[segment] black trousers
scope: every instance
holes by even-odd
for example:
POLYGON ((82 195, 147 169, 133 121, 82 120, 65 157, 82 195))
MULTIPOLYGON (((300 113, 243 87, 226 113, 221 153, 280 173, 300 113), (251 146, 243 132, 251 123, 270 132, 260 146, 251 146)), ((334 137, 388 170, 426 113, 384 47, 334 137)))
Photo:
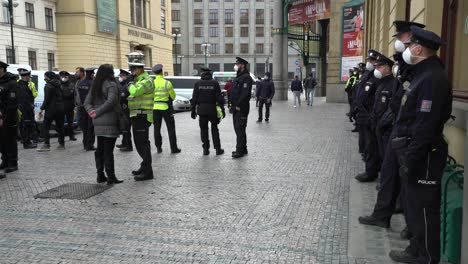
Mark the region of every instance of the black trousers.
POLYGON ((356 128, 358 131, 358 139, 359 149, 359 153, 363 154, 365 150, 365 146, 364 129, 364 125, 360 124, 356 124, 356 128))
POLYGON ((210 146, 210 142, 208 132, 209 130, 208 123, 211 123, 211 130, 214 148, 216 149, 220 149, 221 147, 218 126, 218 120, 217 116, 199 116, 199 124, 201 132, 201 140, 203 144, 203 149, 209 150, 210 146))
POLYGON ((234 111, 233 116, 233 124, 236 135, 236 152, 243 152, 247 151, 247 141, 246 130, 248 118, 248 114, 246 114, 236 111, 234 111))
POLYGON ((131 127, 132 127, 130 118, 128 109, 125 109, 124 112, 126 116, 129 121, 129 126, 124 132, 123 130, 122 137, 122 145, 129 148, 133 148, 132 143, 132 138, 131 127))
POLYGON ((259 98, 259 106, 258 111, 259 115, 258 120, 262 120, 263 118, 263 106, 265 105, 266 110, 265 113, 265 119, 268 120, 270 116, 270 107, 271 105, 267 103, 267 99, 261 98, 259 98))
POLYGON ((379 153, 378 148, 377 138, 375 132, 370 125, 363 125, 363 134, 365 145, 364 151, 365 157, 365 161, 366 173, 368 176, 377 177, 380 169, 381 162, 379 153))
POLYGON ((94 144, 95 140, 94 127, 92 123, 92 120, 83 106, 78 109, 79 113, 79 125, 82 130, 83 136, 83 141, 82 141, 84 149, 92 148, 94 144))
POLYGON ((45 140, 44 143, 46 144, 50 144, 50 130, 52 122, 55 121, 56 130, 58 134, 58 141, 60 145, 64 145, 64 114, 62 111, 58 111, 52 116, 47 116, 47 112, 43 123, 44 127, 44 132, 43 130, 45 140))
POLYGON ((172 109, 170 108, 166 110, 153 110, 154 128, 154 132, 155 144, 157 148, 161 148, 162 144, 161 127, 163 119, 164 119, 168 131, 171 150, 177 150, 177 142, 175 125, 175 121, 172 109))
POLYGON ((8 166, 18 166, 18 158, 17 135, 17 127, 15 126, 9 127, 4 125, 0 130, 0 145, 1 159, 4 164, 8 166))
POLYGON ((20 124, 19 124, 22 141, 24 145, 28 145, 37 140, 37 133, 34 115, 34 109, 26 109, 24 108, 20 111, 22 111, 22 116, 20 124))
POLYGON ((131 118, 134 140, 136 149, 139 155, 142 159, 140 166, 143 170, 144 176, 153 176, 152 166, 152 162, 151 149, 149 138, 149 128, 152 124, 147 120, 147 116, 139 114, 135 117, 131 118))
POLYGON ((74 136, 73 122, 74 120, 74 112, 72 109, 71 111, 67 111, 66 110, 65 115, 67 122, 66 135, 70 137, 71 138, 75 137, 74 136))
POLYGON ((114 160, 114 156, 113 152, 117 138, 115 137, 111 137, 97 136, 97 148, 95 152, 95 157, 97 173, 101 174, 105 171, 108 176, 115 176, 114 160))
POLYGON ((436 146, 431 146, 431 149, 436 150, 430 152, 426 158, 414 164, 414 168, 409 176, 408 182, 405 182, 406 194, 406 211, 408 226, 413 236, 410 240, 410 244, 407 249, 418 255, 418 263, 439 263, 440 259, 440 218, 441 196, 441 179, 446 162, 448 149, 446 143, 440 143, 436 146))

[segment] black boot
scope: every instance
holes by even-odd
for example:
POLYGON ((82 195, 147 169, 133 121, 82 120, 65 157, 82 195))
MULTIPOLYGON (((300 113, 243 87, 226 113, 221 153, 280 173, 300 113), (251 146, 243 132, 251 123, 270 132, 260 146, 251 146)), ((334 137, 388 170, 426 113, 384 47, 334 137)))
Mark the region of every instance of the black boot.
POLYGON ((118 180, 115 175, 114 162, 114 158, 112 153, 110 153, 109 156, 105 157, 105 163, 104 161, 105 169, 108 178, 107 181, 107 185, 118 184, 122 183, 123 182, 122 180, 118 180))
POLYGON ((137 181, 144 181, 153 179, 154 177, 153 173, 152 168, 148 168, 150 169, 142 170, 142 174, 134 177, 134 180, 137 181))
POLYGON ((400 232, 400 238, 406 240, 408 240, 412 238, 412 235, 407 226, 400 232))
POLYGON ((6 173, 10 173, 18 170, 18 165, 16 164, 17 165, 13 165, 6 167, 8 168, 5 168, 4 172, 6 173))
POLYGON ((133 174, 131 175, 137 176, 142 174, 143 170, 143 169, 141 166, 140 168, 131 172, 133 174))
POLYGON ((368 175, 367 173, 363 173, 359 174, 354 178, 360 182, 371 182, 375 180, 376 178, 377 180, 377 176, 368 175))
POLYGON ((203 151, 203 155, 207 156, 208 155, 210 154, 209 149, 204 149, 203 151))
POLYGON ((388 228, 390 227, 390 223, 389 219, 383 219, 377 218, 372 215, 368 216, 362 216, 358 219, 361 224, 367 225, 380 226, 378 227, 388 228))
POLYGON ((417 261, 418 257, 414 255, 411 254, 405 250, 401 251, 392 250, 389 254, 389 256, 393 261, 401 263, 417 263, 417 261))
POLYGON ((220 155, 224 154, 224 149, 220 148, 218 149, 216 149, 216 155, 220 155))
POLYGON ((0 169, 4 169, 8 167, 7 162, 3 161, 2 161, 0 165, 0 169))
POLYGON ((97 183, 102 183, 107 181, 107 179, 104 173, 104 163, 102 159, 98 156, 96 152, 95 153, 95 159, 97 174, 97 183))

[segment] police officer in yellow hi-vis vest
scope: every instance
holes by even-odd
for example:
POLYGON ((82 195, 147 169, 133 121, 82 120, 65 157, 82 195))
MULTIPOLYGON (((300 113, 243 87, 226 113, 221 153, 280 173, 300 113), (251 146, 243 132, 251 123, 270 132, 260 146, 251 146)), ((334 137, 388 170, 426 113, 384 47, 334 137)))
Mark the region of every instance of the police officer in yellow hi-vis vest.
POLYGON ((131 74, 128 78, 129 82, 128 84, 129 90, 128 104, 132 126, 135 145, 138 153, 143 160, 139 169, 132 172, 136 181, 140 181, 149 180, 154 178, 152 167, 151 148, 149 138, 149 128, 153 119, 153 107, 154 89, 153 80, 144 69, 144 54, 137 52, 133 52, 127 55, 129 59, 128 63, 131 74))
POLYGON ((154 130, 155 144, 157 148, 157 152, 160 153, 162 152, 162 137, 160 132, 163 118, 166 124, 169 136, 171 151, 174 154, 182 152, 177 146, 176 132, 175 127, 175 121, 173 113, 172 101, 175 99, 176 95, 171 82, 164 79, 163 74, 163 66, 160 64, 158 64, 153 67, 153 71, 156 75, 154 82, 155 91, 154 92, 154 130))
POLYGON ((34 83, 31 79, 31 71, 27 69, 23 68, 19 68, 18 71, 20 78, 18 81, 19 87, 20 87, 18 96, 19 104, 19 109, 21 112, 21 117, 19 125, 23 145, 25 149, 36 148, 37 144, 38 135, 35 122, 34 111, 34 101, 38 94, 37 90, 34 83))

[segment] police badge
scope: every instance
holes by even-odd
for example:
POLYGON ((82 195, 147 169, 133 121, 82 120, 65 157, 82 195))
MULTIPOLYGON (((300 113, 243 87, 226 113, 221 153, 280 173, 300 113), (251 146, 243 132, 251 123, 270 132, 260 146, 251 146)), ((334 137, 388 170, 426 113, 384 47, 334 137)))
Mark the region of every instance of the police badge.
POLYGON ((406 94, 402 97, 401 104, 403 107, 406 103, 407 99, 407 95, 406 94))
POLYGON ((408 89, 411 83, 409 81, 405 81, 402 85, 405 90, 409 90, 408 89))
POLYGON ((368 84, 367 86, 366 84, 365 89, 366 92, 370 90, 370 86, 368 84))
POLYGON ((384 95, 381 100, 382 100, 382 103, 385 103, 386 101, 386 97, 384 95))

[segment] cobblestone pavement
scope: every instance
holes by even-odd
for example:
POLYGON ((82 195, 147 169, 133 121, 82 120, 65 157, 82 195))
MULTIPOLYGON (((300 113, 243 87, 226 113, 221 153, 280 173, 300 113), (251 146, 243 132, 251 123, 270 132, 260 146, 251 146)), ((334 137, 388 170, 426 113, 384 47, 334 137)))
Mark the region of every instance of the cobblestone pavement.
MULTIPOLYGON (((349 228, 349 194, 351 178, 364 167, 357 153, 357 140, 344 116, 347 106, 339 104, 327 104, 319 97, 314 107, 293 108, 290 102, 273 102, 271 123, 256 124, 256 109, 253 105, 247 130, 249 155, 234 161, 229 155, 236 145, 231 116, 222 121, 220 128, 222 144, 226 151, 224 156, 203 156, 199 134, 198 122, 190 119, 190 113, 180 113, 176 115, 177 134, 182 153, 175 155, 170 154, 166 131, 163 132, 164 152, 157 155, 153 145, 153 165, 156 177, 153 181, 135 182, 129 172, 137 168, 140 160, 136 152, 126 153, 115 151, 117 177, 126 181, 86 200, 33 199, 34 195, 66 183, 95 183, 94 153, 83 151, 80 142, 66 142, 66 150, 61 152, 39 153, 29 150, 20 150, 20 170, 0 181, 0 263, 338 263, 377 263, 375 256, 367 256, 367 251, 348 256, 348 237, 354 227, 349 228)), ((52 140, 52 150, 57 146, 56 138, 52 140)), ((374 186, 362 185, 370 190, 374 186)))

